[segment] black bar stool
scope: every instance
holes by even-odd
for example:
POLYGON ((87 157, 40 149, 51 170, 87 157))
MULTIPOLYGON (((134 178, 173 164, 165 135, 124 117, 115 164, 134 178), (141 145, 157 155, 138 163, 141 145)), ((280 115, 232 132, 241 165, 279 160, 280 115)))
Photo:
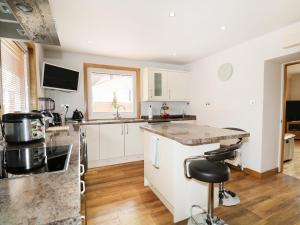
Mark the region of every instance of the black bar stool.
POLYGON ((185 175, 187 178, 209 183, 208 194, 208 204, 207 208, 208 208, 207 212, 197 205, 193 205, 191 209, 191 217, 188 224, 205 225, 225 225, 224 221, 214 215, 214 183, 219 183, 227 181, 229 178, 230 173, 230 169, 224 164, 220 162, 213 162, 202 158, 206 156, 198 156, 200 157, 188 158, 184 161, 185 175), (195 217, 193 214, 193 208, 200 208, 203 212, 199 214, 195 217))
MULTIPOLYGON (((229 159, 230 160, 235 159, 237 154, 237 150, 241 147, 243 140, 243 138, 239 138, 238 141, 233 144, 229 145, 221 145, 221 148, 213 151, 205 152, 204 154, 208 160, 216 162, 220 162, 225 164, 225 160, 229 159)), ((219 205, 226 206, 232 206, 237 205, 241 202, 240 201, 239 197, 234 192, 230 190, 226 190, 224 186, 224 182, 219 183, 219 205)), ((222 128, 232 130, 245 132, 244 130, 237 128, 222 128)))

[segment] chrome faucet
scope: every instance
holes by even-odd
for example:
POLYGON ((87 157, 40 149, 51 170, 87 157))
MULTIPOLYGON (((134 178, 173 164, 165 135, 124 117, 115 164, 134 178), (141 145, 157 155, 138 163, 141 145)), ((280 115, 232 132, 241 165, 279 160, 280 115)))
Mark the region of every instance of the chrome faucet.
POLYGON ((118 105, 116 108, 116 115, 115 119, 119 120, 121 117, 119 111, 120 108, 123 108, 125 111, 125 107, 122 105, 118 105))

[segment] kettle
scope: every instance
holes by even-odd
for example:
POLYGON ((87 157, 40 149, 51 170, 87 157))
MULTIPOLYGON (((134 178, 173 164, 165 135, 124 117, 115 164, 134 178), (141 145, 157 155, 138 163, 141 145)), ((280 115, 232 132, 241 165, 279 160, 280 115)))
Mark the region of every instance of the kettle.
POLYGON ((84 117, 82 112, 77 109, 73 112, 72 120, 78 121, 82 121, 82 120, 84 117))

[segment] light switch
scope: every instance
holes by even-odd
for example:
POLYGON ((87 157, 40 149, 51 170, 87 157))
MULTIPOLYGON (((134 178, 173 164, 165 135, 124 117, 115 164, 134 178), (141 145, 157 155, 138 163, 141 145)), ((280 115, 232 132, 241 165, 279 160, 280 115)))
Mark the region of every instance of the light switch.
POLYGON ((255 105, 256 103, 256 101, 254 100, 250 100, 250 105, 255 105))

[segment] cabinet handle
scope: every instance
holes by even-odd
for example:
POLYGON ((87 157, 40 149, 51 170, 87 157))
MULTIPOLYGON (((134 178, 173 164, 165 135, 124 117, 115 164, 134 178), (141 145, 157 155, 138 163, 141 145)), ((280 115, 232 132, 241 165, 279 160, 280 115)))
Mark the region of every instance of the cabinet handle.
POLYGON ((152 100, 153 96, 153 91, 154 90, 150 89, 150 97, 152 100))
POLYGON ((81 194, 83 195, 84 194, 86 189, 85 186, 85 182, 82 180, 80 180, 81 186, 82 187, 81 194))
POLYGON ((81 176, 85 173, 85 169, 83 164, 80 164, 80 176, 81 176))
POLYGON ((126 132, 128 136, 129 131, 128 124, 126 124, 127 131, 126 132))
POLYGON ((124 135, 124 125, 121 125, 121 135, 124 135))
POLYGON ((169 88, 169 99, 171 99, 171 93, 170 95, 171 92, 169 88))

